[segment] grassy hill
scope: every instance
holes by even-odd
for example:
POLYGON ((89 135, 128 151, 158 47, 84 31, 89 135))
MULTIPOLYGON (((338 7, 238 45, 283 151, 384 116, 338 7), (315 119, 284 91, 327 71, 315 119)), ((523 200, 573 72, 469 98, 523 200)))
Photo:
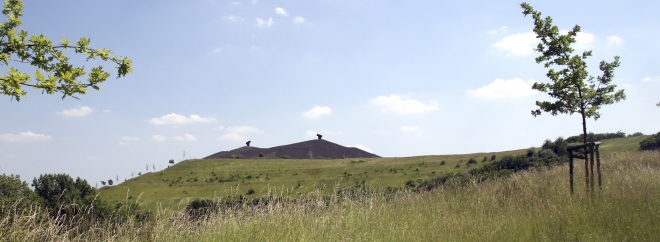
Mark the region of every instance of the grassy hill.
MULTIPOLYGON (((496 155, 498 159, 504 156, 524 153, 525 149, 511 151, 454 155, 444 155, 391 158, 347 159, 201 159, 183 161, 161 171, 144 174, 115 186, 100 188, 100 198, 111 200, 133 202, 137 199, 149 209, 154 209, 160 206, 175 208, 182 208, 191 198, 207 198, 231 196, 259 197, 272 193, 280 195, 294 197, 304 196, 315 190, 325 194, 333 193, 334 189, 363 184, 374 187, 402 187, 407 180, 430 179, 448 173, 462 173, 490 162, 491 155, 496 155), (477 164, 466 164, 470 158, 477 160, 477 164), (483 162, 485 156, 488 161, 483 162)), ((637 144, 647 136, 603 140, 601 147, 602 156, 605 157, 613 153, 639 149, 637 144)))

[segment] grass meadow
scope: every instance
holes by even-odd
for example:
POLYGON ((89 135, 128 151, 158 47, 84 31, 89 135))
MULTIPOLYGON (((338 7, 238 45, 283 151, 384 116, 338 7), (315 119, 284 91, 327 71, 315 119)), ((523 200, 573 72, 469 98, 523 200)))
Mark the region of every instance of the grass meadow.
MULTIPOLYGON (((377 192, 350 198, 334 196, 329 200, 321 200, 319 190, 298 196, 303 199, 293 202, 275 199, 263 206, 239 206, 221 209, 218 213, 211 213, 204 219, 195 219, 173 207, 160 207, 149 221, 142 223, 134 221, 103 221, 75 236, 59 230, 56 222, 51 220, 36 223, 35 214, 27 213, 16 217, 12 223, 0 220, 0 226, 6 227, 1 237, 11 241, 35 240, 114 241, 496 241, 660 241, 660 152, 618 152, 603 156, 603 192, 588 193, 585 188, 583 171, 577 169, 575 195, 569 194, 567 165, 521 172, 509 176, 480 183, 448 184, 444 187, 428 192, 418 193, 403 191, 392 194, 377 192)), ((270 194, 279 194, 283 192, 273 188, 270 194)))

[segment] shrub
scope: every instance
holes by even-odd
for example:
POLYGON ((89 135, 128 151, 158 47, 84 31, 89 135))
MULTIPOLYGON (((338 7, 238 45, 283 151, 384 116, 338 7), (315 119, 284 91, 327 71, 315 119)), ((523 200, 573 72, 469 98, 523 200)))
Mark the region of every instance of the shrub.
POLYGON ((446 164, 445 160, 442 160, 440 164, 441 165, 445 165, 446 164))
POLYGON ((627 135, 629 136, 627 137, 632 137, 643 136, 644 134, 640 132, 636 132, 632 134, 627 135))
POLYGON ((246 194, 248 195, 252 195, 255 194, 255 190, 251 188, 249 189, 248 190, 246 194))
POLYGON ((640 150, 656 150, 660 149, 660 132, 659 132, 656 134, 652 135, 649 137, 640 142, 640 150))
POLYGON ((257 156, 261 158, 265 157, 266 156, 262 153, 264 152, 262 152, 257 156))
POLYGON ((494 154, 493 154, 490 159, 492 161, 494 161, 496 159, 496 155, 494 154))
POLYGON ((461 168, 460 163, 457 163, 455 167, 453 168, 460 168, 460 166, 461 168))
POLYGON ((284 155, 279 157, 282 159, 288 159, 292 158, 288 155, 284 155))
POLYGON ((477 164, 477 162, 474 158, 470 158, 468 162, 466 163, 469 164, 477 164))
POLYGON ((170 164, 174 164, 174 159, 170 159, 169 162, 170 164))
POLYGON ((485 155, 482 161, 482 162, 486 162, 488 159, 487 155, 486 157, 485 155))
POLYGON ((108 185, 112 186, 113 184, 113 180, 111 179, 109 179, 107 183, 108 183, 108 185))
POLYGON ((217 212, 219 207, 217 202, 209 199, 193 199, 186 207, 186 212, 194 219, 201 219, 208 218, 209 215, 217 212))
POLYGON ((231 157, 229 158, 238 159, 239 159, 243 156, 240 154, 233 154, 229 156, 231 157))
POLYGON ((314 158, 319 159, 323 159, 323 157, 321 156, 317 156, 314 158))
POLYGON ((526 150, 527 157, 530 157, 534 156, 535 152, 536 154, 536 149, 535 147, 531 147, 526 150))

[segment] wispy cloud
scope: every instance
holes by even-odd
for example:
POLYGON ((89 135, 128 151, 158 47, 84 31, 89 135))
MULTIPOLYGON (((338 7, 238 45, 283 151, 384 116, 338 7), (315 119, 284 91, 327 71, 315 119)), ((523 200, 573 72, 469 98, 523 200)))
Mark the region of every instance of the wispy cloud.
POLYGON ((374 153, 373 150, 361 144, 359 144, 352 146, 347 146, 349 147, 353 147, 358 148, 365 151, 373 154, 374 153))
POLYGON ((9 154, 7 155, 3 155, 3 158, 6 159, 12 159, 17 157, 17 156, 13 154, 9 154))
POLYGON ((159 118, 153 118, 147 121, 153 125, 174 124, 180 124, 197 123, 201 123, 216 122, 216 118, 203 118, 198 115, 192 114, 188 117, 174 113, 170 113, 172 114, 165 115, 159 118))
POLYGON ((223 16, 223 18, 226 22, 235 23, 239 21, 244 21, 242 20, 244 19, 239 16, 231 15, 227 15, 229 16, 223 16))
POLYGON ((488 34, 494 35, 508 32, 508 27, 506 26, 504 26, 498 29, 491 30, 486 32, 488 34))
POLYGON ((229 141, 241 141, 246 140, 246 137, 241 135, 237 133, 227 133, 218 138, 218 140, 229 141))
POLYGON ((262 19, 260 18, 256 18, 256 25, 259 27, 271 27, 276 22, 271 18, 270 18, 267 20, 262 19))
POLYGON ((302 17, 298 16, 294 18, 293 23, 296 24, 302 24, 306 23, 306 19, 302 17))
POLYGON ((275 9, 275 13, 282 16, 286 16, 284 17, 288 16, 287 12, 282 8, 278 7, 276 8, 275 9))
POLYGON ((57 112, 58 114, 71 117, 78 117, 85 116, 92 113, 94 109, 87 106, 81 106, 83 107, 74 108, 57 112))
POLYGON ((644 78, 641 80, 644 82, 660 82, 660 76, 648 76, 644 78))
POLYGON ((326 115, 332 114, 332 111, 330 107, 329 107, 316 106, 311 109, 301 114, 304 117, 308 119, 315 119, 320 117, 326 115))
POLYGON ((125 136, 120 138, 122 139, 120 140, 127 141, 136 141, 140 140, 139 137, 133 136, 125 136))
POLYGON ((408 98, 400 95, 393 94, 389 96, 380 96, 370 101, 371 105, 381 106, 381 113, 408 114, 422 113, 439 110, 439 105, 437 101, 432 100, 425 104, 417 100, 408 98))
POLYGON ((194 141, 198 140, 198 138, 190 134, 186 134, 183 136, 176 136, 172 137, 173 140, 182 141, 194 141))
POLYGON ((152 140, 160 142, 166 141, 167 139, 167 137, 163 135, 153 135, 152 138, 152 140))
POLYGON ((415 133, 421 131, 421 128, 417 126, 402 126, 401 128, 400 126, 400 131, 408 133, 415 133))
POLYGON ((486 86, 481 87, 475 90, 468 90, 467 93, 472 96, 479 98, 491 99, 512 98, 517 98, 535 94, 539 92, 530 88, 536 82, 530 79, 529 81, 525 82, 519 78, 515 78, 509 80, 497 79, 492 83, 486 86))
POLYGON ((608 45, 623 45, 624 43, 623 39, 621 37, 617 36, 609 36, 608 38, 607 36, 608 45))
POLYGON ((8 142, 13 143, 21 143, 37 141, 49 141, 53 139, 51 136, 46 135, 42 134, 38 134, 27 131, 28 132, 24 132, 17 134, 8 134, 10 133, 2 134, 0 136, 0 141, 8 142))
POLYGON ((119 145, 127 146, 131 144, 130 143, 122 141, 119 141, 119 145))

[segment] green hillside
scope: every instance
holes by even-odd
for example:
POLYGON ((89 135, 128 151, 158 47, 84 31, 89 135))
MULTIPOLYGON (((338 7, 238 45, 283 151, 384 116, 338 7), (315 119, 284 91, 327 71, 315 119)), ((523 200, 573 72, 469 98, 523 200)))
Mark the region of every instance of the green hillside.
MULTIPOLYGON (((145 174, 112 187, 105 187, 100 189, 102 199, 133 202, 137 199, 149 209, 154 209, 160 206, 174 208, 183 208, 190 199, 232 196, 243 196, 249 198, 261 197, 270 193, 295 197, 304 196, 315 190, 324 194, 332 193, 334 189, 364 184, 375 187, 402 187, 407 180, 430 179, 448 173, 462 173, 490 162, 491 155, 496 155, 498 161, 502 156, 525 153, 525 149, 511 151, 454 155, 445 155, 392 158, 348 159, 303 159, 215 159, 209 160, 199 159, 183 161, 164 170, 145 174), (478 163, 469 165, 467 163, 471 157, 478 163), (483 162, 485 156, 488 161, 483 162)), ((601 147, 603 158, 612 153, 638 149, 638 143, 647 136, 603 140, 601 147)))

